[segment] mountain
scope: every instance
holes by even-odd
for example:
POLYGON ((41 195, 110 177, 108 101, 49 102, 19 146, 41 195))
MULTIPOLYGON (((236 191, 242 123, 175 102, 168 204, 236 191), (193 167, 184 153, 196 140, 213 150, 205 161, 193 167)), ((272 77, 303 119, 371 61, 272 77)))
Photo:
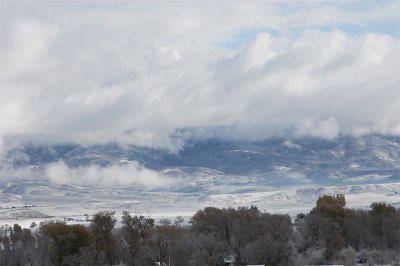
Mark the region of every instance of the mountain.
POLYGON ((10 150, 1 161, 1 202, 3 208, 28 208, 47 215, 51 207, 53 213, 72 213, 111 208, 121 209, 135 208, 142 211, 151 210, 158 212, 164 209, 192 212, 205 204, 223 206, 239 204, 247 205, 254 204, 268 209, 274 207, 276 211, 292 208, 293 213, 307 207, 320 195, 327 193, 344 193, 355 202, 362 204, 369 204, 368 200, 387 200, 397 205, 400 201, 400 137, 372 135, 361 137, 342 137, 331 141, 312 138, 289 140, 276 138, 262 141, 224 141, 216 139, 189 141, 177 152, 154 148, 131 146, 120 146, 116 144, 84 146, 76 145, 63 145, 45 146, 29 145, 10 150), (106 168, 115 165, 123 166, 135 162, 146 169, 151 170, 166 178, 176 178, 180 181, 169 187, 154 187, 137 184, 106 186, 99 184, 59 184, 51 182, 44 176, 47 165, 63 161, 71 169, 83 168, 94 165, 101 168, 106 168), (18 178, 14 178, 12 173, 18 173, 18 178), (25 172, 20 169, 32 169, 25 172))
POLYGON ((173 153, 167 150, 132 146, 119 146, 115 144, 101 145, 95 145, 86 147, 75 145, 61 145, 48 147, 38 146, 28 146, 10 151, 7 157, 8 162, 15 167, 35 166, 42 167, 47 164, 57 162, 61 160, 71 167, 76 167, 94 164, 105 167, 113 164, 134 161, 145 167, 159 172, 175 170, 188 174, 200 171, 215 171, 227 176, 243 176, 254 177, 255 182, 266 182, 276 185, 286 185, 305 181, 315 183, 332 184, 376 182, 391 182, 400 180, 400 137, 375 136, 357 137, 344 137, 331 141, 310 138, 297 140, 271 139, 263 141, 253 142, 211 140, 197 141, 189 141, 180 151, 173 153))

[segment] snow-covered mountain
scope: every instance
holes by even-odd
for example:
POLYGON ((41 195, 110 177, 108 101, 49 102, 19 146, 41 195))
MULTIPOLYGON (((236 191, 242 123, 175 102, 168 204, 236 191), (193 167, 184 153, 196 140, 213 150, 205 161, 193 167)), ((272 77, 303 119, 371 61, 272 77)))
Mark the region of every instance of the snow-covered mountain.
POLYGON ((109 209, 159 213, 165 211, 184 213, 190 213, 204 206, 210 205, 221 206, 247 206, 253 204, 270 211, 295 213, 310 208, 318 196, 324 194, 343 193, 348 197, 350 206, 365 207, 372 201, 387 201, 393 204, 400 204, 400 137, 376 136, 344 137, 331 141, 311 138, 294 140, 276 139, 255 142, 210 140, 189 141, 177 152, 154 148, 130 146, 120 146, 116 144, 84 146, 72 145, 38 146, 30 145, 10 150, 1 161, 0 206, 3 218, 19 217, 25 211, 29 211, 26 216, 57 215, 73 215, 105 209, 109 209), (70 169, 80 169, 91 166, 95 166, 101 169, 117 165, 122 166, 136 163, 142 167, 156 173, 162 178, 179 180, 168 187, 130 183, 125 185, 107 186, 95 182, 80 184, 54 182, 45 177, 47 166, 61 161, 70 169))
POLYGON ((282 139, 273 139, 257 142, 223 141, 217 140, 189 141, 180 151, 173 153, 167 150, 132 146, 119 146, 115 144, 103 145, 95 145, 87 147, 75 145, 62 145, 47 147, 39 146, 28 146, 10 151, 6 160, 16 168, 29 166, 38 168, 61 160, 71 167, 90 165, 108 166, 113 164, 134 161, 147 168, 160 172, 192 175, 196 172, 211 172, 226 176, 239 176, 250 177, 255 184, 287 185, 294 183, 319 183, 327 184, 392 182, 400 180, 400 137, 368 136, 359 138, 345 137, 332 141, 317 139, 286 140, 282 139))

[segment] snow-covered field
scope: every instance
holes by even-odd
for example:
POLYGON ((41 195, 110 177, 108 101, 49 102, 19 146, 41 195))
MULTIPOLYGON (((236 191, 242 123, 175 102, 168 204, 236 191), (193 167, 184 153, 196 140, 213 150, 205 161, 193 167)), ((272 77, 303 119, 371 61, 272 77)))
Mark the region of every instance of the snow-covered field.
MULTIPOLYGON (((36 184, 30 183, 26 184, 19 184, 19 189, 24 189, 24 193, 16 195, 12 193, 1 193, 0 210, 0 224, 9 224, 18 223, 24 226, 28 226, 33 222, 38 223, 44 220, 66 220, 70 222, 84 222, 85 214, 91 215, 99 211, 115 211, 118 219, 124 209, 133 213, 147 215, 157 219, 162 217, 173 218, 179 215, 184 217, 186 221, 198 210, 207 206, 224 207, 234 207, 256 205, 260 210, 272 213, 287 213, 292 216, 301 212, 306 213, 311 210, 319 196, 326 194, 334 194, 341 193, 346 196, 347 206, 353 208, 368 208, 372 202, 383 201, 400 208, 400 183, 373 184, 317 187, 302 187, 273 190, 267 187, 264 192, 261 188, 256 192, 220 193, 213 193, 213 191, 192 193, 182 193, 161 191, 155 192, 146 192, 134 190, 111 189, 95 187, 62 186, 49 183, 36 184), (38 192, 46 190, 45 194, 38 192)), ((223 187, 218 189, 223 192, 223 187)))

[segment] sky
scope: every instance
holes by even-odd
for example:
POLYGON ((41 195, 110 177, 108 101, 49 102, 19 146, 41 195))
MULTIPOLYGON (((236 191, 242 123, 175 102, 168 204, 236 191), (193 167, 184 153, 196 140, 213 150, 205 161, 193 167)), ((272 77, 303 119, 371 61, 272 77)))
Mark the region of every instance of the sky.
MULTIPOLYGON (((20 0, 0 0, 0 152, 14 146, 29 143, 45 144, 74 143, 85 145, 111 142, 175 149, 179 149, 187 139, 215 137, 224 139, 257 140, 272 137, 294 138, 311 137, 334 139, 342 135, 358 135, 371 134, 400 135, 400 1, 336 0, 272 1, 152 1, 56 0, 52 1, 20 0)), ((49 169, 50 173, 57 172, 64 167, 62 163, 49 169)))

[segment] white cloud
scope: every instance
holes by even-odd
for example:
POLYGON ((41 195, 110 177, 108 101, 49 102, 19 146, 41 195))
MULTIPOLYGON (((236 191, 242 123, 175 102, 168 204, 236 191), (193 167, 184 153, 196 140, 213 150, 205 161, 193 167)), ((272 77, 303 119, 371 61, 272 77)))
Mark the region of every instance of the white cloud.
POLYGON ((2 139, 0 135, 0 159, 2 157, 5 151, 5 148, 3 139, 2 139))
POLYGON ((292 142, 293 141, 287 140, 283 142, 283 145, 286 147, 290 149, 296 149, 301 150, 302 148, 303 147, 299 145, 292 142))
POLYGON ((341 134, 363 134, 367 133, 400 134, 400 109, 399 74, 400 40, 395 36, 368 32, 369 23, 377 21, 394 21, 392 8, 398 7, 398 2, 385 2, 379 5, 367 5, 359 13, 351 8, 360 1, 328 1, 323 5, 318 1, 234 2, 230 5, 210 2, 200 6, 194 2, 182 2, 179 7, 172 3, 159 3, 157 8, 144 2, 121 1, 119 5, 100 1, 93 2, 61 1, 56 5, 46 1, 28 2, 5 2, 0 11, 1 56, 0 67, 0 132, 5 142, 74 142, 84 144, 114 142, 174 148, 179 147, 182 141, 169 138, 179 128, 205 128, 204 135, 210 135, 207 129, 222 137, 256 139, 279 135, 313 136, 331 139, 341 134), (360 25, 368 30, 353 36, 343 30, 316 30, 311 28, 326 27, 339 28, 345 25, 360 25), (232 49, 226 45, 233 42, 243 46, 232 49))
POLYGON ((134 162, 129 162, 131 163, 121 165, 117 164, 107 167, 102 167, 95 165, 73 168, 68 167, 64 162, 60 161, 60 162, 51 164, 46 167, 45 172, 46 177, 52 182, 62 184, 96 185, 107 186, 125 186, 136 185, 150 187, 161 187, 165 188, 177 183, 179 179, 166 176, 162 176, 156 172, 143 167, 134 162))
POLYGON ((26 71, 33 70, 41 70, 41 61, 46 60, 46 56, 51 43, 54 39, 56 35, 56 28, 38 22, 33 20, 23 20, 10 26, 12 27, 5 32, 6 38, 2 38, 2 42, 1 46, 0 55, 2 59, 0 62, 0 78, 13 78, 22 74, 26 71))
POLYGON ((37 179, 39 179, 42 177, 41 172, 37 167, 32 166, 22 167, 16 168, 10 165, 6 162, 2 161, 2 166, 0 169, 0 180, 1 182, 14 181, 29 181, 37 179))
POLYGON ((296 172, 291 172, 289 173, 285 176, 293 180, 301 180, 306 181, 308 180, 304 174, 296 172))
POLYGON ((90 165, 78 167, 70 167, 62 161, 45 165, 43 169, 33 165, 24 167, 15 167, 7 161, 1 161, 0 176, 0 181, 4 182, 13 181, 18 181, 47 180, 58 184, 99 186, 114 187, 124 187, 135 186, 153 188, 168 188, 181 182, 181 178, 168 176, 146 168, 133 161, 129 161, 118 163, 105 167, 97 165, 90 165))
POLYGON ((339 136, 338 135, 340 131, 337 121, 333 118, 327 118, 329 119, 322 120, 317 122, 307 121, 296 126, 296 130, 295 132, 299 137, 309 136, 327 139, 334 139, 339 136))

